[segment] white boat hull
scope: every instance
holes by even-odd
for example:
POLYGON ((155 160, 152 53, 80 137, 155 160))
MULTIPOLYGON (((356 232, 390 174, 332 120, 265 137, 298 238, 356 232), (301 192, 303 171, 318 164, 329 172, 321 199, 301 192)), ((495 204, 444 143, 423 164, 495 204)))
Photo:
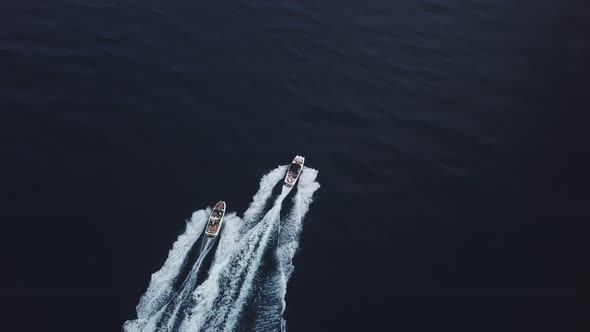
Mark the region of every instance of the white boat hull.
POLYGON ((297 155, 292 162, 287 171, 287 173, 285 177, 284 184, 287 187, 293 187, 297 181, 303 169, 303 166, 305 161, 305 157, 297 155))
POLYGON ((226 209, 226 205, 224 201, 219 201, 214 207, 211 213, 205 229, 205 235, 211 238, 216 237, 219 233, 221 229, 224 215, 226 209))

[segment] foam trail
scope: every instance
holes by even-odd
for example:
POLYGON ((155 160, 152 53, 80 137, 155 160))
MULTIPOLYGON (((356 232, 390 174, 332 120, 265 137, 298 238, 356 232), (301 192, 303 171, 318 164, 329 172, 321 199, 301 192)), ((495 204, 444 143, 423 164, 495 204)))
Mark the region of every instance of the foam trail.
MULTIPOLYGON (((260 219, 253 218, 254 226, 245 232, 235 251, 223 261, 215 265, 208 280, 197 288, 194 293, 197 304, 193 309, 192 315, 181 327, 180 331, 233 331, 239 327, 239 322, 245 306, 251 305, 254 294, 263 294, 262 298, 269 299, 268 303, 261 303, 254 314, 254 330, 261 331, 277 330, 284 322, 281 317, 286 305, 284 299, 288 280, 293 270, 292 259, 298 247, 298 239, 302 226, 303 219, 312 201, 311 197, 320 186, 314 181, 318 173, 314 169, 306 168, 300 178, 296 194, 293 199, 293 208, 284 222, 280 220, 280 212, 284 198, 292 191, 285 186, 270 211, 260 219), (276 240, 280 240, 275 252, 271 254, 276 256, 277 267, 274 274, 262 279, 263 283, 258 283, 257 275, 268 248, 276 240), (282 223, 282 232, 277 233, 282 223)), ((282 175, 276 181, 282 180, 282 175)))
MULTIPOLYGON (((157 330, 174 331, 178 323, 177 319, 186 317, 184 312, 179 316, 179 310, 183 309, 187 312, 194 304, 191 296, 196 284, 198 274, 200 270, 203 261, 217 239, 205 239, 204 244, 198 259, 187 279, 181 288, 181 293, 175 298, 174 309, 165 328, 160 328, 157 330)), ((216 252, 216 258, 222 257, 226 257, 231 249, 235 244, 237 240, 239 231, 242 226, 242 220, 234 213, 224 217, 224 225, 220 234, 220 243, 216 252)))
MULTIPOLYGON (((279 246, 277 250, 277 256, 280 266, 281 275, 280 280, 280 291, 282 303, 282 307, 281 316, 286 308, 285 298, 287 289, 287 283, 291 276, 294 270, 293 259, 299 247, 299 238, 303 225, 303 221, 306 214, 312 201, 313 194, 319 189, 320 185, 315 180, 318 174, 316 169, 306 168, 299 180, 298 192, 293 198, 293 207, 290 214, 286 219, 279 238, 279 246)), ((284 326, 284 320, 282 325, 284 326)))
POLYGON ((181 287, 179 292, 175 298, 163 308, 164 313, 160 319, 158 319, 160 326, 163 326, 157 330, 169 331, 174 329, 175 324, 179 317, 179 312, 187 301, 195 286, 200 269, 203 262, 208 253, 215 242, 216 239, 205 237, 200 248, 199 256, 187 278, 181 287))
POLYGON ((258 192, 254 195, 253 199, 249 207, 244 214, 244 226, 242 229, 242 234, 253 228, 260 220, 263 215, 264 210, 268 200, 272 194, 272 190, 285 175, 287 166, 279 166, 263 176, 260 183, 258 192))
MULTIPOLYGON (((281 205, 286 193, 277 198, 273 207, 262 219, 262 220, 245 233, 232 254, 222 261, 215 264, 207 280, 195 290, 194 295, 197 305, 193 310, 192 317, 181 326, 181 331, 192 330, 198 331, 203 330, 231 330, 235 324, 238 316, 250 292, 253 280, 271 235, 275 229, 280 215, 281 205)), ((275 178, 275 185, 282 177, 275 178)), ((270 186, 266 189, 270 192, 274 186, 270 186)))
POLYGON ((187 255, 192 246, 201 234, 207 221, 211 209, 195 211, 190 219, 187 223, 185 232, 179 236, 173 245, 164 264, 160 270, 152 274, 150 283, 147 290, 141 298, 136 308, 138 319, 133 321, 127 321, 124 326, 125 331, 140 331, 148 318, 158 312, 174 295, 173 286, 182 268, 186 262, 187 255))
POLYGON ((198 286, 193 295, 193 300, 196 304, 190 320, 188 318, 178 331, 196 330, 197 331, 201 330, 206 318, 207 313, 212 312, 214 305, 219 293, 219 280, 223 271, 231 262, 229 255, 234 252, 239 245, 238 242, 245 237, 249 230, 258 225, 268 201, 272 194, 273 189, 284 177, 287 167, 283 165, 272 170, 263 176, 259 185, 259 189, 253 198, 248 208, 244 214, 243 221, 239 219, 235 226, 227 227, 233 224, 231 222, 224 226, 223 232, 208 278, 202 285, 198 286))
POLYGON ((232 331, 245 328, 254 331, 285 330, 286 323, 282 318, 286 306, 285 299, 288 281, 294 270, 292 260, 298 248, 298 242, 304 218, 312 201, 312 196, 319 186, 315 180, 319 172, 308 167, 301 173, 291 207, 282 221, 280 214, 283 202, 293 189, 284 187, 268 211, 264 212, 276 186, 282 180, 288 166, 280 166, 265 175, 260 182, 260 186, 242 220, 234 214, 226 215, 216 252, 206 279, 201 285, 196 285, 204 258, 210 249, 205 243, 195 264, 178 292, 173 289, 174 282, 178 277, 191 246, 203 231, 210 208, 203 212, 203 220, 193 217, 201 222, 198 231, 192 233, 192 240, 188 241, 189 225, 186 233, 179 237, 162 269, 154 274, 150 286, 138 305, 138 320, 126 322, 123 329, 127 332, 202 331, 232 331), (244 317, 249 322, 242 322, 244 317))
POLYGON ((214 258, 211 269, 219 262, 223 261, 230 253, 235 247, 239 240, 240 231, 243 227, 243 220, 234 213, 230 213, 224 217, 224 225, 221 231, 219 242, 214 258))
POLYGON ((280 211, 282 202, 289 191, 283 192, 276 201, 275 205, 271 211, 267 214, 262 222, 266 223, 266 226, 257 251, 247 270, 247 274, 239 293, 238 297, 232 311, 230 312, 225 330, 233 331, 237 323, 238 318, 253 285, 253 280, 257 272, 270 237, 273 231, 280 221, 280 211))
POLYGON ((286 322, 282 317, 286 308, 285 299, 288 281, 294 270, 292 261, 299 245, 299 238, 303 225, 303 220, 312 201, 312 196, 320 186, 315 180, 319 172, 310 168, 305 168, 298 182, 297 191, 293 198, 293 205, 285 220, 281 220, 274 259, 268 261, 271 265, 266 267, 267 272, 260 278, 255 296, 256 302, 252 301, 249 315, 254 317, 246 328, 250 331, 286 331, 286 322))

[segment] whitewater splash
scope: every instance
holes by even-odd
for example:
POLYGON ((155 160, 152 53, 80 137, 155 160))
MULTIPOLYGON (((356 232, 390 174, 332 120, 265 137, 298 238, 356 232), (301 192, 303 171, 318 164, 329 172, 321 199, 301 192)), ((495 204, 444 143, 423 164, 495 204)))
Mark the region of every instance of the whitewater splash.
POLYGON ((280 166, 267 174, 260 180, 260 186, 242 220, 234 214, 226 215, 218 244, 207 277, 200 285, 195 285, 202 270, 203 259, 212 253, 213 241, 202 240, 197 259, 183 283, 178 289, 174 288, 192 247, 201 237, 210 209, 196 211, 187 225, 186 232, 177 239, 162 268, 153 274, 149 287, 137 306, 138 319, 125 322, 123 328, 125 332, 176 331, 228 331, 243 330, 260 331, 285 330, 285 322, 282 317, 286 306, 285 298, 288 281, 294 270, 292 260, 297 250, 304 217, 310 206, 314 192, 320 187, 315 181, 318 171, 307 167, 302 171, 288 211, 281 217, 282 206, 292 189, 284 187, 267 211, 273 190, 283 179, 287 166, 280 166))

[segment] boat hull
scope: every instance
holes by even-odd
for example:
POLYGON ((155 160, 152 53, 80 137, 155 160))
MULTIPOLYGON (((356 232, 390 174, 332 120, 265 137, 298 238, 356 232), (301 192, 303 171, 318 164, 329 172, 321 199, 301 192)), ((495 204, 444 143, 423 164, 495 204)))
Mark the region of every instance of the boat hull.
POLYGON ((209 217, 205 230, 205 235, 210 238, 216 237, 219 233, 221 229, 224 215, 226 209, 226 205, 224 201, 219 201, 214 207, 209 217))
POLYGON ((303 169, 304 161, 305 161, 305 157, 297 155, 292 162, 287 171, 287 173, 284 180, 284 185, 289 188, 294 186, 298 179, 303 169))

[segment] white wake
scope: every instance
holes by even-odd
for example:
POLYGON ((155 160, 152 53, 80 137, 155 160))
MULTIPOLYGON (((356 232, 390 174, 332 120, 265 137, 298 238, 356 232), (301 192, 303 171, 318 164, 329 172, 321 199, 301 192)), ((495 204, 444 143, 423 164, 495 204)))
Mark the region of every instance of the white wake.
POLYGON ((186 232, 177 239, 163 267, 153 275, 149 286, 137 307, 138 319, 125 322, 123 328, 125 332, 174 331, 222 331, 247 330, 264 331, 285 329, 285 323, 282 317, 286 306, 285 299, 288 281, 294 270, 292 260, 297 250, 304 217, 308 210, 314 193, 320 187, 316 181, 317 171, 307 167, 303 170, 291 201, 287 200, 289 209, 281 221, 281 212, 285 200, 292 190, 283 186, 280 194, 272 201, 272 205, 267 209, 273 190, 284 177, 287 166, 280 166, 266 174, 260 181, 260 186, 242 220, 234 214, 226 215, 223 227, 207 278, 199 285, 195 284, 203 262, 213 245, 203 240, 198 258, 179 290, 174 290, 174 285, 184 265, 190 249, 203 231, 210 209, 196 211, 187 225, 186 232), (247 323, 244 318, 244 311, 248 311, 247 323))

